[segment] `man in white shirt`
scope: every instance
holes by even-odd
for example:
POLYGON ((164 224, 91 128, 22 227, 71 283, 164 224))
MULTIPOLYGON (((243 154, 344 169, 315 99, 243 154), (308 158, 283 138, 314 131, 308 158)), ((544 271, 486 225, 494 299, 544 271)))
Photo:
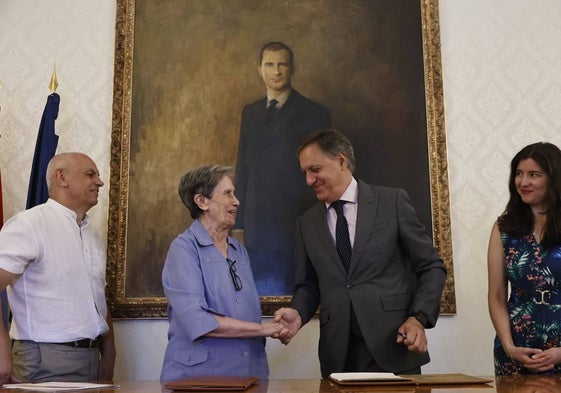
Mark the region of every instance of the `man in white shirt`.
POLYGON ((99 188, 103 186, 96 164, 87 156, 80 153, 61 153, 52 158, 47 169, 48 201, 16 215, 6 222, 0 233, 0 290, 7 287, 8 299, 13 316, 9 336, 4 328, 0 328, 0 384, 9 382, 78 381, 111 380, 113 376, 115 349, 112 324, 105 297, 105 279, 106 257, 104 244, 100 236, 89 224, 88 210, 97 204, 99 188))

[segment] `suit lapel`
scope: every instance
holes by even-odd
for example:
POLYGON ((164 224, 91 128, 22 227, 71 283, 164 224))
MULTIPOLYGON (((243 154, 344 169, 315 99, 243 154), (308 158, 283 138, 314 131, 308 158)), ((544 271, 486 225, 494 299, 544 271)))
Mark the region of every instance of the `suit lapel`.
POLYGON ((372 189, 367 184, 360 180, 358 180, 358 204, 357 219, 351 263, 349 274, 352 274, 355 270, 364 252, 374 226, 378 207, 379 199, 372 191, 372 189))

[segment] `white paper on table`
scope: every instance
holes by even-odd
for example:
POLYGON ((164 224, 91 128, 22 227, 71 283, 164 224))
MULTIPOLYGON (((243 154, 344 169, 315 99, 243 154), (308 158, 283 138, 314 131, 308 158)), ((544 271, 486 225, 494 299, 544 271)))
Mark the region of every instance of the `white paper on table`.
POLYGON ((403 381, 409 381, 413 379, 405 377, 398 376, 392 373, 378 372, 344 372, 342 373, 331 373, 330 378, 337 381, 343 382, 347 382, 372 381, 382 382, 403 381))
POLYGON ((88 383, 78 382, 56 382, 31 383, 5 384, 1 388, 10 389, 24 389, 33 391, 48 392, 68 391, 75 390, 104 389, 102 388, 115 388, 119 385, 107 384, 88 383))

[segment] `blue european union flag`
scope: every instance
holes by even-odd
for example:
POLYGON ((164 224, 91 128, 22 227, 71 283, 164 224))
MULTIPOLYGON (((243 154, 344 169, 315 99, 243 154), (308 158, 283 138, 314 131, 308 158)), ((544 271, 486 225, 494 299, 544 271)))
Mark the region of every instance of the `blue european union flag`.
POLYGON ((46 171, 48 163, 55 154, 59 137, 55 133, 55 121, 58 116, 60 97, 57 93, 53 93, 47 97, 47 102, 42 117, 38 133, 31 172, 27 198, 26 209, 46 202, 48 198, 48 193, 46 179, 46 171))

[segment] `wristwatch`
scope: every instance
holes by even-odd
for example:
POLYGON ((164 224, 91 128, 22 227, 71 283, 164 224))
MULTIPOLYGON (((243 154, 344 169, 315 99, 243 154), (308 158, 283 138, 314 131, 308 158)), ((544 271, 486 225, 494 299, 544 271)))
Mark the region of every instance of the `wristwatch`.
POLYGON ((420 312, 414 312, 410 314, 410 316, 416 319, 426 328, 428 323, 428 319, 424 313, 420 312))

